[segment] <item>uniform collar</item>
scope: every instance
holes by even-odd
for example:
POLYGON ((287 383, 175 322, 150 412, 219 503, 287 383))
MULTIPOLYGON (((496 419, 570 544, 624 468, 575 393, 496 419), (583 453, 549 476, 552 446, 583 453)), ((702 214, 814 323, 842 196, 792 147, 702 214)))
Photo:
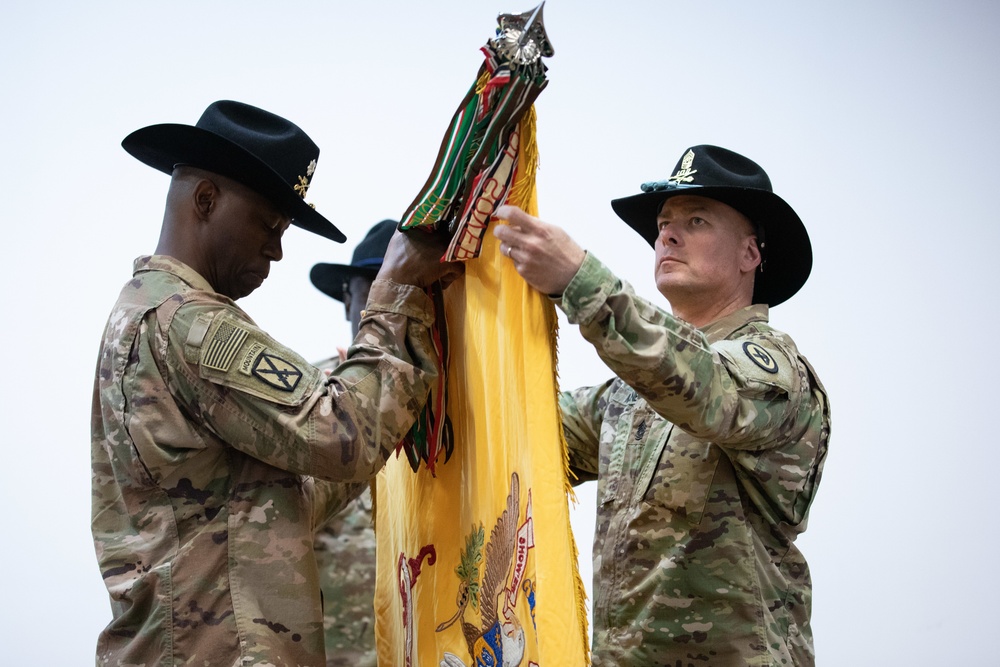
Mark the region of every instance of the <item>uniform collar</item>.
POLYGON ((215 292, 215 290, 206 279, 186 264, 172 257, 164 255, 141 256, 134 261, 133 270, 133 275, 153 271, 162 271, 175 276, 194 289, 209 292, 215 292))
POLYGON ((752 322, 768 322, 769 314, 769 307, 765 304, 753 304, 732 313, 701 328, 701 330, 707 338, 710 344, 723 340, 731 336, 734 332, 752 322))

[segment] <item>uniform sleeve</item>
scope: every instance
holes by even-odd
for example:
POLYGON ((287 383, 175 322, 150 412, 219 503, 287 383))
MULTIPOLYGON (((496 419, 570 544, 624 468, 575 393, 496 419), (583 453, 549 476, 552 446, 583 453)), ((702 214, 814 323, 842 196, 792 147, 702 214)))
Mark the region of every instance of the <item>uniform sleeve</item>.
POLYGON ((313 513, 312 518, 312 525, 314 530, 320 529, 358 497, 369 487, 370 482, 355 482, 351 483, 331 482, 310 477, 307 482, 312 500, 313 513))
POLYGON ((569 392, 561 392, 560 397, 560 405, 564 435, 568 448, 570 470, 576 478, 574 484, 596 480, 599 472, 599 458, 600 434, 605 401, 605 394, 611 383, 610 379, 606 384, 590 387, 585 387, 569 392))
POLYGON ((184 302, 165 323, 163 356, 172 395, 188 412, 227 444, 276 468, 329 481, 360 482, 372 478, 413 423, 437 374, 437 359, 428 330, 434 318, 430 301, 422 289, 376 280, 371 289, 367 312, 346 361, 338 366, 329 377, 261 330, 237 307, 207 298, 184 302))
POLYGON ((580 325, 582 335, 591 343, 608 366, 640 395, 656 412, 695 437, 735 449, 758 449, 779 446, 798 437, 808 426, 813 413, 806 369, 795 353, 777 337, 751 332, 747 339, 723 341, 712 347, 702 332, 635 295, 631 287, 615 276, 590 253, 565 291, 560 303, 570 322, 580 325))

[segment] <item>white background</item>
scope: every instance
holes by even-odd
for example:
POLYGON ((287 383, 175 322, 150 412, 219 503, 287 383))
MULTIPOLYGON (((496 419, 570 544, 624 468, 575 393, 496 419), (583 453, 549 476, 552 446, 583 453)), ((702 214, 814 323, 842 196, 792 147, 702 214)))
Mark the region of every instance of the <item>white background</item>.
MULTIPOLYGON (((791 334, 822 376, 833 402, 833 434, 825 475, 801 546, 813 569, 815 642, 820 665, 996 665, 997 523, 994 507, 998 467, 995 395, 998 262, 1000 4, 968 1, 713 2, 549 0, 544 17, 557 54, 548 61, 550 85, 538 100, 541 216, 564 227, 646 296, 660 301, 652 283, 652 251, 612 213, 608 200, 637 192, 640 182, 666 178, 686 147, 705 142, 729 147, 758 161, 810 229, 815 255, 813 275, 798 297, 772 311, 772 324, 791 334)), ((129 157, 118 144, 129 131, 157 122, 194 123, 209 102, 228 97, 261 106, 298 122, 323 149, 309 199, 349 235, 342 247, 293 228, 286 236, 285 256, 262 289, 241 304, 264 328, 308 358, 323 358, 350 338, 342 308, 310 286, 307 271, 317 261, 345 262, 371 223, 401 214, 426 178, 447 122, 482 62, 477 49, 492 33, 497 12, 530 9, 491 0, 239 2, 10 2, 0 10, 0 206, 3 238, 0 408, 4 427, 0 547, 2 662, 13 665, 92 665, 97 634, 111 616, 89 535, 89 418, 94 364, 104 320, 137 255, 154 250, 168 178, 129 157)), ((563 319, 560 372, 564 388, 602 381, 609 373, 563 319)), ((587 580, 595 489, 583 486, 574 521, 587 580)))

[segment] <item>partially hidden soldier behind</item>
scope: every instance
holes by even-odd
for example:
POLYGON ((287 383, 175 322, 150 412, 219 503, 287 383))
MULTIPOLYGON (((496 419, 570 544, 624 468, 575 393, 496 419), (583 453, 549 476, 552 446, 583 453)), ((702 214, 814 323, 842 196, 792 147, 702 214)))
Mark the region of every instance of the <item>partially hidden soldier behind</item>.
POLYGON ((436 376, 437 361, 431 339, 433 308, 424 288, 438 280, 450 281, 460 268, 438 262, 445 246, 428 235, 393 236, 349 355, 329 376, 259 328, 235 302, 258 288, 282 253, 281 237, 290 224, 342 243, 344 235, 304 200, 320 151, 298 126, 267 111, 238 102, 222 101, 211 104, 195 125, 163 124, 139 129, 122 142, 128 153, 171 177, 156 255, 139 257, 108 319, 97 364, 92 417, 92 529, 99 566, 111 599, 112 619, 97 641, 98 665, 323 665, 325 656, 319 577, 313 547, 315 531, 362 491, 412 424, 436 376))
MULTIPOLYGON (((377 664, 374 633, 375 555, 376 540, 372 522, 372 501, 370 489, 366 490, 326 524, 317 535, 315 547, 322 591, 328 667, 342 666, 373 667, 377 664)), ((390 241, 398 223, 388 219, 374 225, 354 250, 350 264, 317 263, 310 271, 310 280, 316 288, 345 306, 346 319, 351 323, 352 337, 357 336, 373 282, 382 264, 390 241)), ((338 355, 315 364, 323 371, 330 372, 346 360, 348 351, 340 349, 338 355)))
POLYGON ((700 144, 685 151, 668 180, 644 184, 641 193, 612 201, 613 210, 654 248, 654 281, 671 306, 672 314, 643 299, 561 229, 508 206, 496 213, 511 224, 493 227, 502 251, 531 286, 553 297, 615 375, 604 384, 561 393, 560 402, 572 469, 581 480, 599 480, 594 547, 593 664, 603 666, 731 667, 814 664, 809 569, 794 540, 806 527, 809 508, 819 483, 830 432, 829 402, 822 383, 790 337, 768 325, 769 309, 789 299, 806 282, 813 261, 806 229, 793 209, 773 192, 768 176, 757 163, 724 148, 700 144))

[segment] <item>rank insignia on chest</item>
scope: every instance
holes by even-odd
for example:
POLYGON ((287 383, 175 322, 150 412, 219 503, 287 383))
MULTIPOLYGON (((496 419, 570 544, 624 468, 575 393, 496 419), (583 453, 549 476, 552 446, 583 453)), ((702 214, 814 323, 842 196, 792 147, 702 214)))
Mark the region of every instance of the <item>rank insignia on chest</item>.
POLYGON ((252 367, 252 375, 270 386, 282 391, 293 392, 303 374, 296 366, 286 360, 265 352, 258 356, 252 367))

